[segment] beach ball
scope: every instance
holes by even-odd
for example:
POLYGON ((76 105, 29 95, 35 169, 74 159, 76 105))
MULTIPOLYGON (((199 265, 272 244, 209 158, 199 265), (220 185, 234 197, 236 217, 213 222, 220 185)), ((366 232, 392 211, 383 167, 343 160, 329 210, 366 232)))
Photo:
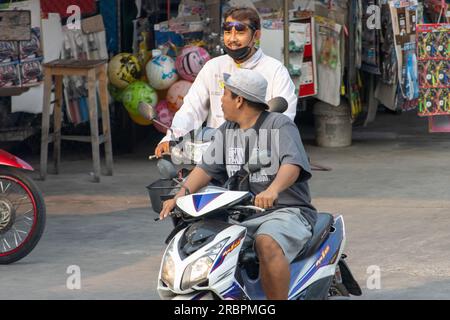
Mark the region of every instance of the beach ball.
POLYGON ((152 122, 151 120, 148 120, 139 115, 134 115, 130 113, 128 113, 130 117, 133 121, 134 122, 139 125, 143 126, 147 126, 153 123, 152 122))
POLYGON ((176 112, 179 110, 183 103, 184 98, 192 85, 192 83, 188 81, 184 80, 180 80, 175 83, 169 88, 166 99, 167 99, 169 109, 174 112, 176 112))
POLYGON ((175 61, 171 57, 164 55, 160 55, 155 57, 147 63, 146 70, 147 76, 149 83, 154 89, 159 90, 164 90, 168 88, 175 82, 178 80, 178 75, 176 71, 175 65, 175 61))
POLYGON ((108 65, 108 76, 111 83, 116 87, 120 89, 124 89, 130 84, 136 81, 140 78, 142 70, 139 62, 137 58, 131 54, 127 53, 122 53, 117 55, 112 58, 108 65))
POLYGON ((140 102, 145 102, 155 107, 158 101, 158 97, 156 91, 146 83, 142 81, 136 81, 128 86, 124 91, 122 101, 124 106, 130 114, 136 116, 140 116, 138 108, 140 102))
POLYGON ((194 81, 196 77, 207 61, 211 58, 208 52, 204 48, 196 46, 187 46, 182 49, 180 54, 176 60, 176 68, 180 76, 184 79, 188 81, 194 81))
MULTIPOLYGON (((168 104, 166 100, 162 100, 156 105, 155 110, 157 115, 157 119, 161 122, 169 127, 171 126, 174 115, 174 111, 173 113, 168 107, 168 104)), ((153 124, 158 131, 165 134, 168 130, 155 122, 153 122, 153 124)))

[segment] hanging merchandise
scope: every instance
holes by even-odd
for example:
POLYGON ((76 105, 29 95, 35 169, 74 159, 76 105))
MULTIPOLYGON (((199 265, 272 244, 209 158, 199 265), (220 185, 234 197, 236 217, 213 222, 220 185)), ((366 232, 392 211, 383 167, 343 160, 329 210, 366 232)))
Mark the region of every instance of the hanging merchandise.
POLYGON ((1 9, 5 9, 5 16, 1 16, 0 20, 12 27, 19 23, 18 21, 24 21, 21 27, 29 31, 27 33, 30 39, 24 40, 23 34, 17 35, 14 33, 10 34, 2 40, 16 40, 18 41, 0 41, 0 67, 1 71, 0 80, 0 87, 17 87, 22 86, 24 87, 37 86, 41 84, 43 80, 43 70, 42 66, 43 56, 43 52, 41 42, 41 32, 39 16, 39 3, 35 1, 23 1, 18 3, 10 1, 8 4, 1 4, 1 9), (8 15, 11 18, 7 19, 8 15))
POLYGON ((159 55, 154 57, 147 63, 146 70, 147 76, 150 86, 158 90, 164 90, 170 87, 174 83, 178 80, 178 75, 176 71, 175 65, 175 61, 170 57, 166 55, 159 55))
POLYGON ((311 69, 306 66, 303 70, 305 48, 307 41, 310 46, 311 42, 308 39, 308 34, 311 32, 308 28, 310 25, 306 23, 297 23, 291 22, 289 28, 289 62, 288 69, 296 88, 296 92, 299 96, 299 90, 301 86, 307 84, 311 84, 314 82, 313 79, 311 69))
POLYGON ((20 86, 20 74, 19 63, 17 62, 7 62, 5 63, 1 63, 0 66, 0 88, 2 88, 20 86))
POLYGON ((316 24, 317 46, 318 50, 317 54, 318 68, 318 82, 319 88, 317 98, 332 105, 336 106, 340 105, 341 99, 341 69, 340 46, 340 37, 342 26, 329 19, 321 17, 316 17, 316 24))
POLYGON ((360 74, 359 70, 361 67, 361 55, 362 45, 361 41, 362 31, 362 4, 361 0, 352 0, 349 6, 349 18, 347 55, 346 81, 346 85, 343 84, 341 95, 346 95, 348 100, 350 103, 352 120, 355 121, 358 116, 362 111, 360 92, 362 88, 360 84, 360 74))
POLYGON ((362 23, 363 15, 363 6, 361 0, 354 0, 352 4, 354 6, 352 10, 354 12, 353 21, 353 26, 355 29, 355 37, 354 54, 355 60, 354 64, 355 68, 360 69, 362 65, 362 39, 363 27, 362 23))
MULTIPOLYGON (((103 19, 100 15, 96 15, 81 21, 81 29, 70 29, 67 25, 62 27, 62 48, 61 55, 63 59, 87 60, 98 59, 107 59, 108 55, 106 43, 106 34, 104 28, 103 19)), ((88 87, 86 79, 80 76, 63 77, 65 106, 66 106, 65 113, 69 122, 75 125, 89 121, 88 92, 88 87)), ((102 117, 100 112, 97 117, 102 117)))
POLYGON ((296 88, 296 92, 300 98, 304 98, 318 94, 318 85, 316 45, 316 25, 315 18, 310 11, 296 11, 294 14, 294 19, 290 24, 289 30, 290 32, 290 45, 292 49, 289 56, 290 64, 290 70, 289 70, 296 88), (299 77, 294 76, 300 73, 299 77))
POLYGON ((449 4, 444 0, 425 0, 424 3, 424 9, 426 10, 432 21, 434 21, 437 23, 441 23, 449 22, 448 18, 450 17, 449 12, 449 4))
POLYGON ((21 62, 20 67, 20 73, 22 86, 26 86, 35 85, 43 81, 43 73, 42 62, 43 58, 37 58, 21 62))
POLYGON ((124 89, 130 84, 139 79, 141 74, 141 67, 139 62, 137 58, 133 55, 129 53, 120 53, 111 59, 108 66, 108 73, 109 79, 113 85, 120 89, 124 89))
POLYGON ((362 53, 361 63, 362 61, 361 69, 369 73, 378 75, 381 74, 380 55, 380 31, 376 25, 376 21, 373 20, 374 16, 374 12, 368 9, 371 8, 381 8, 380 0, 369 0, 367 1, 362 1, 362 10, 363 14, 362 25, 362 53))
POLYGON ((192 84, 191 82, 185 80, 181 80, 176 82, 169 88, 169 89, 167 93, 167 98, 168 108, 173 112, 177 112, 181 107, 183 103, 184 98, 187 94, 192 84))
MULTIPOLYGON (((168 127, 170 127, 174 116, 174 112, 173 112, 168 108, 168 104, 166 100, 162 100, 156 105, 155 109, 157 116, 158 121, 164 124, 168 127)), ((155 122, 153 124, 158 131, 164 134, 166 134, 167 130, 167 128, 162 126, 155 122)))
POLYGON ((40 28, 36 27, 31 29, 31 39, 28 41, 20 41, 19 44, 19 57, 21 61, 26 61, 28 60, 37 58, 42 57, 43 52, 42 54, 41 41, 40 28))
POLYGON ((450 115, 450 24, 426 24, 417 26, 417 34, 418 40, 417 44, 418 60, 418 66, 420 89, 419 107, 418 114, 422 116, 450 115))
POLYGON ((19 58, 19 53, 18 46, 19 42, 15 41, 0 41, 0 63, 10 62, 17 61, 19 58))
POLYGON ((406 1, 394 0, 389 2, 391 14, 394 37, 397 60, 397 70, 399 81, 400 92, 403 99, 399 99, 399 106, 403 110, 407 111, 416 108, 418 103, 417 97, 418 87, 418 77, 416 65, 417 63, 417 54, 414 48, 416 41, 416 29, 417 19, 416 12, 418 1, 414 0, 406 1))
POLYGON ((122 97, 122 101, 124 106, 130 114, 135 116, 139 116, 139 112, 138 107, 140 102, 145 102, 155 107, 158 101, 158 97, 156 91, 146 83, 142 81, 136 81, 129 85, 124 91, 122 97))
POLYGON ((417 67, 416 47, 415 43, 408 43, 404 45, 403 49, 404 65, 403 74, 404 84, 405 82, 404 89, 405 97, 410 101, 418 98, 419 94, 419 87, 417 67))
POLYGON ((397 75, 397 60, 395 48, 395 43, 392 24, 392 21, 389 4, 382 4, 381 11, 381 58, 381 79, 385 84, 390 85, 396 85, 398 80, 397 75))
POLYGON ((181 78, 188 81, 194 81, 196 77, 205 64, 206 62, 210 60, 210 56, 208 52, 204 48, 197 46, 188 46, 183 48, 181 52, 176 59, 176 68, 181 78))

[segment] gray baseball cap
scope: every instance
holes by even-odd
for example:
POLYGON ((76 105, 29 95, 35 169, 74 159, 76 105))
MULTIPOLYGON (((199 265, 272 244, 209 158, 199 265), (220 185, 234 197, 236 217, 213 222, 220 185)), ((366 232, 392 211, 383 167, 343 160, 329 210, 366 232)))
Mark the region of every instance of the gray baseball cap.
POLYGON ((239 96, 241 96, 250 101, 258 103, 265 104, 267 110, 269 107, 265 98, 268 84, 266 79, 258 72, 254 70, 248 69, 239 69, 232 74, 225 73, 223 74, 224 80, 224 85, 231 91, 239 96))

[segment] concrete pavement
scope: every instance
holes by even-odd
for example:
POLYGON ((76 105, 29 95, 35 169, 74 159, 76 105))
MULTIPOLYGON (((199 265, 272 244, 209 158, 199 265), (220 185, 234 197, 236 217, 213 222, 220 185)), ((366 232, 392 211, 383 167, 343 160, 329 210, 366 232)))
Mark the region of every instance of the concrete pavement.
MULTIPOLYGON (((363 299, 450 299, 450 235, 448 231, 450 224, 449 158, 450 138, 446 135, 428 135, 424 121, 408 114, 400 116, 381 114, 374 125, 356 130, 353 145, 347 148, 325 149, 314 146, 307 128, 303 129, 306 148, 313 162, 334 168, 331 172, 315 172, 310 183, 314 203, 319 210, 343 214, 346 222, 348 263, 364 291, 363 299), (381 289, 366 289, 369 266, 378 266, 381 271, 381 289), (399 119, 407 124, 398 125, 399 119)), ((48 213, 47 228, 40 243, 30 255, 14 265, 0 266, 1 299, 157 299, 156 279, 164 246, 163 242, 170 229, 170 222, 153 223, 154 214, 149 207, 149 200, 145 186, 157 178, 156 164, 145 159, 152 149, 148 147, 132 155, 115 157, 115 174, 112 178, 103 176, 100 184, 91 183, 89 173, 91 169, 90 152, 63 156, 60 176, 50 175, 45 182, 37 181, 45 195, 48 213), (66 289, 67 269, 71 264, 81 267, 81 290, 66 289)), ((36 168, 38 163, 36 159, 29 159, 36 168)))

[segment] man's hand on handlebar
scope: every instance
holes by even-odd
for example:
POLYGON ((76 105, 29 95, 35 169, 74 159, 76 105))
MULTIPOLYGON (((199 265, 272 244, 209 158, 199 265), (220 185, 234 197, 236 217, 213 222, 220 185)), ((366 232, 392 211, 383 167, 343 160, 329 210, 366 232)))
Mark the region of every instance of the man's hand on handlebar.
POLYGON ((162 142, 155 148, 155 152, 154 152, 157 158, 161 158, 164 154, 168 154, 170 151, 170 142, 168 141, 164 141, 166 142, 162 142))
POLYGON ((176 205, 176 198, 172 198, 174 199, 171 199, 164 201, 162 211, 161 209, 160 216, 160 220, 167 218, 175 207, 176 205))
POLYGON ((255 200, 254 202, 255 206, 265 209, 267 209, 272 208, 274 204, 278 198, 278 193, 268 188, 268 189, 256 195, 255 200))

